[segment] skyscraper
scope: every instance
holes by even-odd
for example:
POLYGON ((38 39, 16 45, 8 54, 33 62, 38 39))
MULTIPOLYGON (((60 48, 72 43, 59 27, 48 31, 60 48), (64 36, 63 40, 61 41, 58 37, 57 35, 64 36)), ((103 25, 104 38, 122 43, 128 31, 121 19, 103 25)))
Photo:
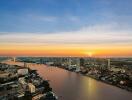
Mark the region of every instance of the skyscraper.
POLYGON ((108 69, 110 69, 110 59, 108 59, 108 69))

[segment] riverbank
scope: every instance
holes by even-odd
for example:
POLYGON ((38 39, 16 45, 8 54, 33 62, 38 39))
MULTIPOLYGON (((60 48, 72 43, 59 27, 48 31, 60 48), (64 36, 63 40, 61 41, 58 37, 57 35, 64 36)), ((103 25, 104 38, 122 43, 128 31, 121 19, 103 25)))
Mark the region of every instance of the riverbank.
MULTIPOLYGON (((74 70, 70 70, 67 68, 58 66, 54 66, 57 67, 62 68, 62 69, 77 73, 78 73, 85 76, 90 77, 98 81, 100 81, 107 84, 118 87, 119 88, 123 89, 127 91, 132 92, 132 83, 131 79, 129 82, 129 86, 124 84, 118 84, 116 81, 115 83, 116 80, 113 81, 112 79, 110 80, 109 80, 105 77, 109 76, 105 74, 106 75, 101 75, 101 73, 94 74, 93 72, 93 74, 89 74, 87 70, 87 72, 81 71, 81 70, 77 72, 74 70)), ((127 77, 127 81, 128 79, 128 78, 127 74, 123 73, 111 73, 113 72, 109 73, 111 72, 107 73, 112 76, 113 75, 119 74, 118 75, 117 77, 119 78, 121 75, 126 75, 127 77)), ((120 78, 120 82, 123 82, 125 81, 121 81, 121 80, 120 78)), ((117 81, 119 82, 119 80, 117 81)))
POLYGON ((29 100, 42 100, 40 99, 47 100, 57 100, 57 98, 52 91, 52 88, 50 86, 48 81, 41 78, 37 72, 37 70, 33 70, 24 66, 15 65, 11 65, 3 63, 0 63, 0 100, 24 100, 22 99, 29 100))

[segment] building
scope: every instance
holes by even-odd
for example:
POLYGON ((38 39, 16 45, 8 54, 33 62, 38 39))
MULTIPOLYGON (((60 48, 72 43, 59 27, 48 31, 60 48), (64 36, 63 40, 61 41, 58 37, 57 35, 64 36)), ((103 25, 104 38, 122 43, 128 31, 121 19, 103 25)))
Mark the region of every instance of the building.
POLYGON ((111 67, 110 63, 110 59, 108 59, 108 69, 112 68, 111 67))
POLYGON ((27 75, 28 73, 28 69, 26 68, 22 68, 24 69, 18 69, 17 72, 18 75, 27 75))
POLYGON ((28 83, 28 86, 30 93, 35 93, 36 88, 35 87, 32 83, 28 83))

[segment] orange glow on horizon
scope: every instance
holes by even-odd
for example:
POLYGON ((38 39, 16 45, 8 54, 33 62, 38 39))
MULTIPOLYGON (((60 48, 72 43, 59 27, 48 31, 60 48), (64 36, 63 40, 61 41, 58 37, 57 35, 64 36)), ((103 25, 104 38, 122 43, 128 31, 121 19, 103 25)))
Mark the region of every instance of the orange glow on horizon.
POLYGON ((96 46, 76 45, 78 46, 72 45, 35 45, 31 44, 33 45, 1 45, 0 51, 0 55, 3 56, 77 56, 94 57, 99 57, 106 56, 104 57, 115 56, 130 56, 128 57, 132 56, 132 47, 128 46, 105 46, 107 45, 100 47, 102 46, 96 46))

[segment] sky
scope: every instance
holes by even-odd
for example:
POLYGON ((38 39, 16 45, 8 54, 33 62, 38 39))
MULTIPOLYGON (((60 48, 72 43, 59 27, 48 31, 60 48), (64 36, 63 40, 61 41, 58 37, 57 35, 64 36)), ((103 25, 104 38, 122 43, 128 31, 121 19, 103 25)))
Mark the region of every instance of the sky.
POLYGON ((132 9, 132 0, 0 0, 0 55, 3 56, 84 56, 105 57, 132 57, 132 9))

